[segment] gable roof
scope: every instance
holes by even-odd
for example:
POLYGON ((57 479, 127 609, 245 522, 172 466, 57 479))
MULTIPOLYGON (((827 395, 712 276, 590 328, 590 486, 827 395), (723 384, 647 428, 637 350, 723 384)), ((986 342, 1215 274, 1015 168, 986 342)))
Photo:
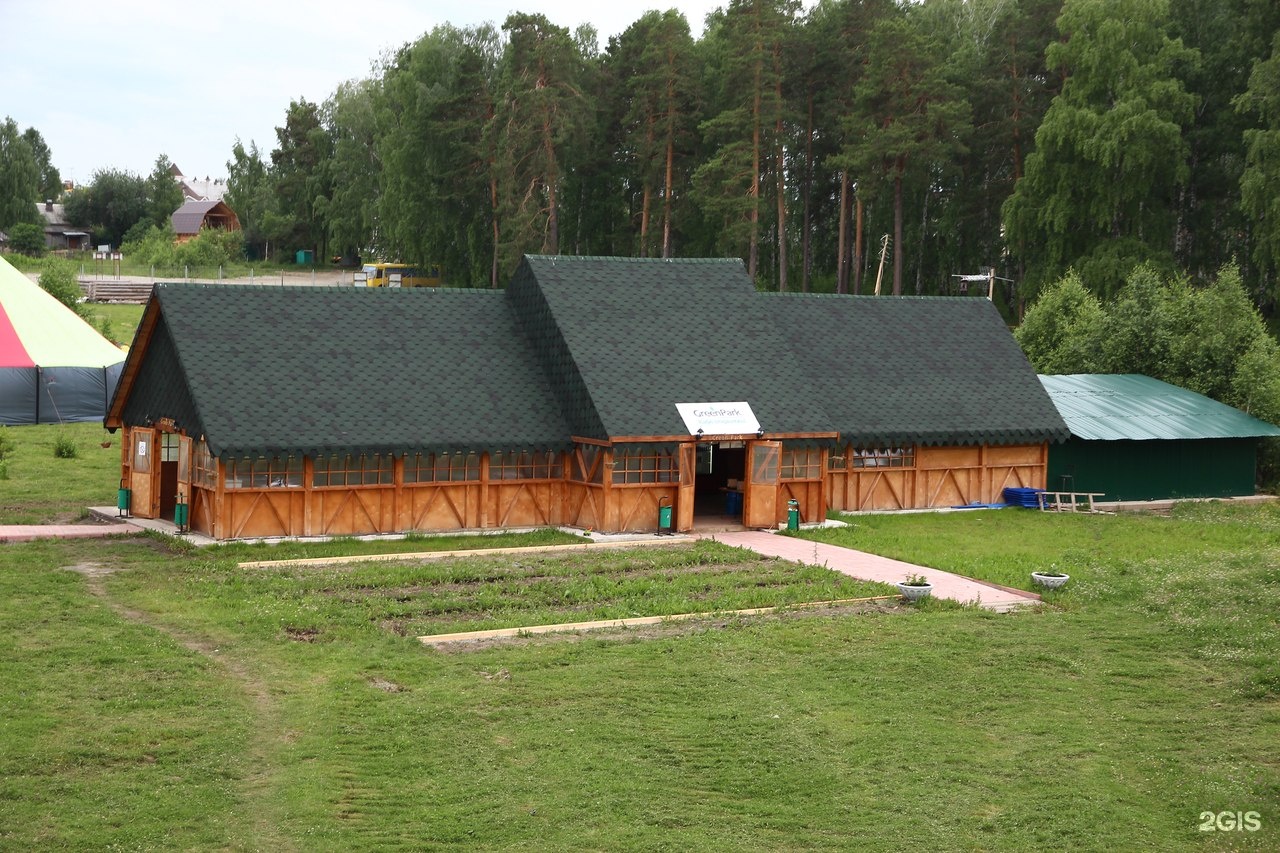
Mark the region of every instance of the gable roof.
POLYGON ((565 447, 570 436, 546 382, 526 348, 502 291, 163 284, 157 284, 107 420, 108 427, 186 412, 189 422, 177 424, 191 435, 206 435, 212 452, 221 457, 293 454, 438 452, 565 447), (172 358, 178 381, 149 382, 140 372, 153 362, 172 358))
POLYGON ((1036 375, 993 305, 986 299, 963 297, 890 297, 789 294, 761 294, 761 299, 787 337, 816 393, 832 416, 842 440, 858 444, 1002 444, 1066 440, 1069 431, 1036 379, 1036 375))
POLYGON ((176 235, 188 235, 197 234, 208 218, 214 220, 213 224, 224 221, 231 230, 239 230, 238 218, 224 202, 216 200, 193 201, 189 199, 171 215, 171 224, 176 235))
POLYGON ((106 422, 111 427, 173 416, 190 435, 204 435, 219 456, 566 448, 575 436, 609 441, 672 440, 690 435, 676 404, 747 401, 767 434, 868 445, 1026 443, 1067 439, 1069 431, 993 306, 984 300, 758 294, 739 261, 638 259, 527 256, 506 291, 161 284, 153 292, 106 422))
POLYGON ((835 427, 817 396, 813 394, 785 336, 772 321, 739 260, 707 259, 677 260, 552 256, 526 256, 508 289, 531 345, 545 366, 569 422, 578 435, 604 439, 643 436, 688 436, 688 431, 677 410, 676 403, 747 401, 766 432, 834 433, 835 427))
POLYGON ((1280 436, 1280 428, 1201 394, 1142 375, 1073 374, 1069 375, 1041 375, 1040 380, 1069 427, 1073 436, 1085 440, 1107 440, 1212 439, 1280 436))

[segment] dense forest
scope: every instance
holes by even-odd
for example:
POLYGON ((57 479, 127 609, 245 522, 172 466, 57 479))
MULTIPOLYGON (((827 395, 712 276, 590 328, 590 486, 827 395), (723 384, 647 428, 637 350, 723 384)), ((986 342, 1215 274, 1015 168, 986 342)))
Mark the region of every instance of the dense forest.
POLYGON ((954 294, 958 275, 995 267, 1009 311, 1072 267, 1099 297, 1114 296, 1137 261, 1206 281, 1233 260, 1259 306, 1274 309, 1280 241, 1274 210, 1280 191, 1280 5, 1266 0, 824 0, 802 15, 795 0, 734 0, 710 17, 700 40, 678 12, 648 12, 600 50, 592 30, 568 31, 535 14, 512 14, 500 27, 438 28, 382 59, 369 78, 344 84, 323 103, 292 102, 271 154, 237 145, 230 165, 230 201, 249 230, 248 243, 443 263, 454 285, 501 285, 523 252, 653 256, 739 256, 763 288, 867 293, 875 286, 884 245, 883 292, 954 294))
POLYGON ((500 26, 440 27, 377 59, 368 77, 344 83, 321 104, 299 99, 287 106, 272 151, 237 142, 230 156, 227 201, 239 215, 250 255, 288 257, 295 249, 312 248, 321 256, 439 263, 453 286, 502 286, 522 253, 741 257, 761 288, 860 293, 955 294, 966 285, 955 277, 995 271, 1000 307, 1016 319, 1038 292, 1073 269, 1098 299, 1113 298, 1137 263, 1203 284, 1232 262, 1251 298, 1266 314, 1275 313, 1280 260, 1280 4, 1270 0, 823 0, 805 10, 797 0, 732 0, 708 18, 701 39, 678 11, 649 12, 603 46, 589 26, 570 31, 537 14, 512 14, 500 26))

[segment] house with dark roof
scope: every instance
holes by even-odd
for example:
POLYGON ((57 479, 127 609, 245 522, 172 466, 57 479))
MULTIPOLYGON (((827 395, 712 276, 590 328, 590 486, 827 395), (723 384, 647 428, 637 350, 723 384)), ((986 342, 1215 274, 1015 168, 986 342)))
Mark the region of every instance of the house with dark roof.
POLYGON ((197 236, 202 228, 213 228, 234 231, 240 231, 241 227, 237 215, 221 200, 188 200, 171 215, 171 224, 178 242, 184 242, 197 236))
POLYGON ((1255 494, 1258 440, 1267 437, 1280 437, 1280 428, 1201 394, 1142 375, 1067 374, 1039 377, 1071 432, 1071 439, 1050 449, 1046 483, 1056 489, 1101 493, 1103 501, 1154 500, 1245 496, 1255 494))
POLYGON ((220 539, 562 525, 609 531, 653 531, 667 506, 675 530, 690 530, 698 518, 732 513, 749 527, 771 527, 786 519, 789 500, 797 502, 804 520, 820 520, 828 510, 947 506, 997 501, 1004 486, 1044 486, 1049 442, 1065 440, 1068 430, 993 306, 981 300, 759 294, 737 260, 678 260, 527 256, 505 291, 483 290, 156 285, 104 424, 124 431, 123 473, 137 516, 170 518, 184 505, 192 528, 220 539))
POLYGON ((68 250, 79 251, 90 248, 90 234, 88 230, 71 224, 66 215, 64 205, 48 200, 35 204, 42 220, 46 247, 51 250, 68 250))

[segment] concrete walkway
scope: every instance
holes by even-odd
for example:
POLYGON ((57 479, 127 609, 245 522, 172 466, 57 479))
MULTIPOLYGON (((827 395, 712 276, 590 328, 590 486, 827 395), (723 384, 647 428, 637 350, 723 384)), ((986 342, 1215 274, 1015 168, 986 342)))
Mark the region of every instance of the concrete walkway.
POLYGON ((894 584, 904 580, 908 574, 920 574, 935 586, 932 595, 968 604, 976 604, 985 609, 1002 612, 1036 604, 1042 599, 1037 594, 996 585, 944 571, 916 565, 847 548, 764 532, 744 531, 708 534, 702 537, 732 546, 745 548, 767 556, 773 556, 809 565, 821 565, 858 579, 894 584))
POLYGON ((74 538, 98 538, 107 536, 132 534, 141 532, 141 528, 125 522, 118 523, 45 525, 0 525, 0 542, 25 542, 45 538, 69 539, 74 538))

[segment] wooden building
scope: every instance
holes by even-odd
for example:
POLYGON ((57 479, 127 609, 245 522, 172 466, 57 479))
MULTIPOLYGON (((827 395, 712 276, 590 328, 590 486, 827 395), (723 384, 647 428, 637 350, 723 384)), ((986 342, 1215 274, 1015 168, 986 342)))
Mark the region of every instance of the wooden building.
POLYGON ((222 200, 188 200, 171 215, 171 224, 178 243, 186 242, 197 236, 202 228, 219 229, 238 232, 241 228, 237 215, 222 200))
POLYGON ((837 297, 757 293, 739 261, 634 259, 527 256, 506 291, 156 285, 105 423, 124 432, 122 470, 136 516, 172 518, 176 504, 188 505, 191 528, 220 539, 562 525, 609 531, 653 531, 669 505, 675 530, 689 530, 698 516, 739 512, 747 527, 770 527, 786 519, 789 500, 797 500, 804 520, 819 520, 829 508, 882 510, 998 501, 1004 486, 1044 486, 1047 442, 1066 439, 1066 427, 993 306, 981 299, 837 297))

